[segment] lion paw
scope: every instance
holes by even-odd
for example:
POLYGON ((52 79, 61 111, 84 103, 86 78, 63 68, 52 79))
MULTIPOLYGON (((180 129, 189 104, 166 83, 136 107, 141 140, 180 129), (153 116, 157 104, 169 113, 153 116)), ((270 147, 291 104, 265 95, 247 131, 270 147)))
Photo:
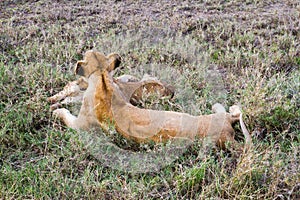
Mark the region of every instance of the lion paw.
POLYGON ((64 108, 59 108, 61 109, 57 109, 53 111, 53 116, 56 118, 58 118, 62 119, 65 115, 70 113, 70 111, 64 108))

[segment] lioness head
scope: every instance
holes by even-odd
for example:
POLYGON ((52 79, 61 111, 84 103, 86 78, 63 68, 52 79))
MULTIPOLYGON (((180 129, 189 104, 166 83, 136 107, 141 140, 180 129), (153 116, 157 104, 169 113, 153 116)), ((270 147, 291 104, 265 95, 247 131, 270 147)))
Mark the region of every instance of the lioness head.
POLYGON ((121 57, 118 54, 114 53, 110 54, 107 56, 99 52, 93 51, 87 51, 84 56, 84 60, 82 60, 78 61, 75 67, 75 74, 86 77, 87 78, 96 71, 101 70, 99 71, 106 70, 109 72, 115 69, 119 66, 121 61, 121 57))

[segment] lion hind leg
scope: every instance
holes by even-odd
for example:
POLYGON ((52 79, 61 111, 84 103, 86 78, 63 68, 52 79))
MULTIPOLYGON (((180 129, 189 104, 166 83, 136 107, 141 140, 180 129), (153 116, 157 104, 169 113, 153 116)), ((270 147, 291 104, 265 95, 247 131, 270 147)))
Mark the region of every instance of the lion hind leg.
POLYGON ((240 122, 240 126, 242 130, 242 132, 245 138, 245 144, 247 147, 251 146, 252 142, 251 136, 246 127, 243 121, 242 114, 240 107, 236 105, 229 107, 230 114, 233 120, 234 121, 238 121, 240 122))

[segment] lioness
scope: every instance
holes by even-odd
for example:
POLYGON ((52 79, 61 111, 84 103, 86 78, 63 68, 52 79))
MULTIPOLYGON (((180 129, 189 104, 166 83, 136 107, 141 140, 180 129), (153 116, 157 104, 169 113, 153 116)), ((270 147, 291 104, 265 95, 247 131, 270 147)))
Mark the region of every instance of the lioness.
POLYGON ((109 72, 120 65, 120 56, 117 54, 111 54, 107 56, 101 53, 94 51, 87 51, 84 56, 84 60, 78 61, 76 65, 76 73, 84 77, 88 80, 88 88, 84 94, 82 106, 78 117, 74 116, 65 108, 54 110, 54 115, 61 119, 69 127, 76 129, 88 129, 94 126, 99 126, 105 129, 108 124, 114 124, 117 131, 125 137, 140 142, 154 141, 155 142, 163 142, 170 139, 183 138, 193 139, 206 137, 224 149, 226 142, 230 142, 235 146, 239 144, 234 139, 234 130, 231 125, 239 120, 246 140, 246 144, 251 144, 251 138, 244 125, 241 112, 237 106, 230 107, 230 113, 226 113, 224 107, 218 103, 213 106, 214 114, 197 116, 188 115, 190 114, 168 111, 161 111, 137 108, 126 101, 126 97, 114 80, 109 72))

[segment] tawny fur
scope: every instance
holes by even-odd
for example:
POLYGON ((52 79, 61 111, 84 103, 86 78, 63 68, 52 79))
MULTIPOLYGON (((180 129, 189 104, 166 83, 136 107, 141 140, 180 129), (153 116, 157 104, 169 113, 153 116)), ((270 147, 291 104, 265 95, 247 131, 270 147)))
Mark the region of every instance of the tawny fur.
MULTIPOLYGON (((218 104, 214 105, 213 109, 216 113, 208 115, 194 116, 188 114, 168 111, 160 111, 145 109, 141 109, 134 106, 126 101, 126 97, 109 73, 110 70, 116 68, 120 63, 120 57, 116 54, 111 54, 107 56, 95 51, 88 51, 85 55, 85 59, 77 63, 76 72, 88 79, 88 88, 84 94, 83 103, 78 117, 73 116, 67 109, 58 109, 54 111, 55 115, 63 120, 66 125, 75 129, 88 129, 94 126, 99 126, 106 129, 108 124, 114 124, 117 131, 125 137, 140 142, 146 142, 150 141, 159 142, 163 142, 170 139, 179 138, 187 138, 193 140, 196 138, 207 138, 221 147, 225 147, 225 143, 230 142, 233 146, 238 145, 234 138, 234 131, 232 124, 238 121, 244 126, 242 121, 240 109, 236 106, 230 107, 231 113, 226 113, 222 105, 218 104)), ((246 144, 251 144, 251 138, 248 132, 243 130, 246 140, 246 144)))

